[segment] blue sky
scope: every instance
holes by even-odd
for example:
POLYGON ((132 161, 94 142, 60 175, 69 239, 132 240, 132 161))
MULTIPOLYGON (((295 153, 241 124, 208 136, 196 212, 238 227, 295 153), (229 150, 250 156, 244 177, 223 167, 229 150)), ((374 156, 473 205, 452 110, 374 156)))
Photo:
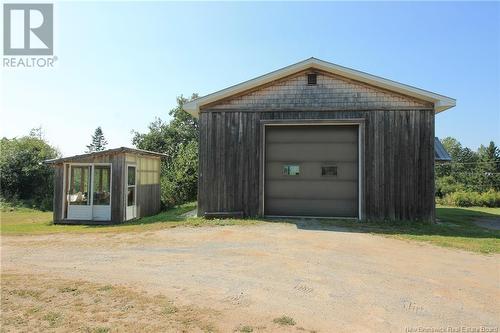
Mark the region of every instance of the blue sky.
POLYGON ((132 130, 145 131, 149 123, 157 116, 168 120, 168 110, 175 106, 175 96, 197 92, 204 95, 299 61, 311 56, 456 98, 457 106, 436 116, 436 136, 456 136, 464 145, 474 148, 493 140, 500 145, 500 3, 438 2, 409 3, 378 2, 256 3, 193 3, 131 2, 87 3, 55 2, 55 54, 59 58, 54 69, 16 69, 2 70, 2 90, 0 136, 21 136, 34 127, 42 126, 48 140, 67 155, 83 152, 95 127, 102 126, 110 147, 131 146, 132 130))

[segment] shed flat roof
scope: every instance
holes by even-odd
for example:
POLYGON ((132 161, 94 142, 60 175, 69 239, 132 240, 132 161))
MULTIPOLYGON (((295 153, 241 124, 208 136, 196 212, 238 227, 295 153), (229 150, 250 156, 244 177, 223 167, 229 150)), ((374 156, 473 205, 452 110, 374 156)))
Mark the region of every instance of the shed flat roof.
POLYGON ((156 156, 160 157, 167 156, 166 154, 145 150, 133 148, 123 147, 118 147, 120 148, 109 149, 101 151, 83 154, 66 157, 48 160, 43 162, 49 164, 54 164, 72 161, 76 161, 82 159, 93 157, 109 155, 117 153, 129 153, 141 155, 145 155, 156 156))
POLYGON ((437 113, 456 106, 456 100, 452 98, 408 85, 342 66, 311 57, 310 58, 272 72, 227 88, 193 100, 183 105, 183 109, 197 118, 201 107, 260 86, 307 69, 317 69, 378 87, 429 102, 433 103, 436 114, 437 113))

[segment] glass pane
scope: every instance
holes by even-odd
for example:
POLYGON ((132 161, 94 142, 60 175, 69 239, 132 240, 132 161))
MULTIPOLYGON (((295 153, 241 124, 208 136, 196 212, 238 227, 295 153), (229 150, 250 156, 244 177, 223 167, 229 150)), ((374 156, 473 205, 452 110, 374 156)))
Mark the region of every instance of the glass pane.
POLYGON ((110 166, 94 166, 94 182, 93 205, 110 205, 110 176, 111 172, 110 170, 110 166))
POLYGON ((90 173, 89 171, 90 167, 86 166, 75 166, 71 168, 70 182, 69 186, 68 201, 70 205, 90 205, 89 199, 90 185, 89 177, 90 173))
POLYGON ((131 166, 129 166, 128 169, 128 185, 135 185, 135 167, 131 166))
POLYGON ((135 187, 128 187, 127 202, 127 206, 131 206, 135 205, 135 187))
POLYGON ((322 166, 321 169, 322 170, 321 173, 322 176, 336 176, 337 174, 337 166, 322 166))
POLYGON ((296 176, 300 174, 300 166, 298 165, 284 165, 283 168, 283 175, 296 176))

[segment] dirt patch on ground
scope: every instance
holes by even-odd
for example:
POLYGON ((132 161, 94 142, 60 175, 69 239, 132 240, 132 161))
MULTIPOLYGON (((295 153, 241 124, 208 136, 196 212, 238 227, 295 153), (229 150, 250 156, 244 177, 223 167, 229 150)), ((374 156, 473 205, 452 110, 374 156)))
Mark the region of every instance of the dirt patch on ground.
POLYGON ((2 331, 22 331, 26 332, 45 331, 92 332, 161 332, 171 331, 180 332, 200 332, 213 330, 213 322, 217 320, 218 312, 210 309, 203 309, 190 306, 177 307, 163 295, 159 294, 153 296, 125 287, 99 284, 76 280, 55 279, 44 276, 23 275, 15 274, 3 274, 2 279, 2 331))
MULTIPOLYGON (((271 332, 278 331, 366 331, 401 332, 408 328, 461 326, 472 327, 498 327, 500 315, 497 301, 500 297, 498 255, 487 256, 365 234, 343 231, 301 230, 290 224, 266 223, 261 225, 200 228, 179 228, 141 233, 71 235, 67 234, 20 237, 4 237, 2 247, 2 273, 50 277, 45 283, 56 293, 59 287, 50 287, 50 280, 67 282, 83 281, 89 302, 100 294, 94 288, 104 285, 125 289, 140 296, 143 292, 153 307, 144 310, 144 317, 161 318, 160 309, 167 302, 180 309, 190 309, 197 323, 189 327, 198 330, 227 332, 238 331, 271 332), (165 297, 158 304, 151 300, 158 296, 165 297)), ((111 330, 127 331, 127 326, 118 326, 123 320, 100 323, 82 313, 90 328, 107 324, 111 330)), ((22 296, 8 294, 17 300, 6 304, 2 298, 2 310, 7 306, 8 311, 29 311, 31 305, 16 301, 22 296)), ((164 325, 165 331, 180 331, 184 329, 181 311, 164 325)), ((75 306, 70 299, 57 308, 64 309, 75 306)), ((23 289, 24 282, 9 289, 23 289)), ((127 302, 116 301, 118 310, 127 302)), ((62 325, 57 329, 64 331, 66 327, 62 325)))

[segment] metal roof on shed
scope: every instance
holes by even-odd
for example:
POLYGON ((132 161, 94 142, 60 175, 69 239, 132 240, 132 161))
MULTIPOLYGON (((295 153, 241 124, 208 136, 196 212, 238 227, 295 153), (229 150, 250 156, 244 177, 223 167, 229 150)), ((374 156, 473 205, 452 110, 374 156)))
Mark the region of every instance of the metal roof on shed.
POLYGON ((123 147, 111 149, 101 151, 83 154, 66 157, 48 160, 43 162, 49 164, 54 164, 66 162, 75 161, 91 157, 95 157, 109 155, 117 153, 128 153, 140 155, 158 156, 159 157, 167 156, 166 154, 145 150, 133 148, 123 147))
POLYGON ((438 137, 435 137, 434 145, 435 157, 435 161, 443 161, 443 162, 447 161, 451 161, 452 159, 451 157, 444 147, 440 141, 438 137))

